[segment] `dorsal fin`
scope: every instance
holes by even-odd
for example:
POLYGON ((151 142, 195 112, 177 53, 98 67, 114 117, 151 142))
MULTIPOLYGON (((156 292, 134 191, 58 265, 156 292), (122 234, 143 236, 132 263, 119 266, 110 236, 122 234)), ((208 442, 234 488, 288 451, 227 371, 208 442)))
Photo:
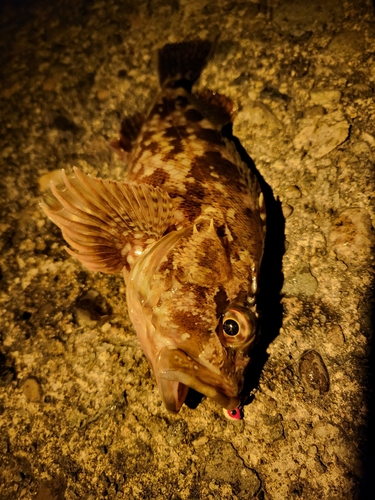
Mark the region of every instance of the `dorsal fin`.
POLYGON ((143 124, 145 120, 145 115, 142 113, 137 113, 129 117, 124 118, 121 123, 121 126, 119 135, 119 139, 112 141, 110 144, 116 151, 119 155, 123 161, 128 162, 129 156, 133 148, 135 142, 138 137, 143 124))
POLYGON ((204 110, 204 114, 211 122, 220 127, 222 127, 232 122, 235 111, 235 107, 233 101, 228 97, 217 92, 206 89, 202 91, 192 94, 192 100, 199 110, 204 110))
POLYGON ((94 178, 85 174, 74 168, 75 177, 68 179, 64 171, 62 175, 65 189, 61 190, 51 183, 52 196, 46 197, 41 202, 42 209, 62 231, 64 239, 70 244, 75 251, 67 249, 68 253, 80 261, 90 270, 107 273, 120 272, 125 266, 129 268, 144 249, 162 236, 173 223, 172 203, 168 193, 156 187, 145 184, 134 184, 94 178))

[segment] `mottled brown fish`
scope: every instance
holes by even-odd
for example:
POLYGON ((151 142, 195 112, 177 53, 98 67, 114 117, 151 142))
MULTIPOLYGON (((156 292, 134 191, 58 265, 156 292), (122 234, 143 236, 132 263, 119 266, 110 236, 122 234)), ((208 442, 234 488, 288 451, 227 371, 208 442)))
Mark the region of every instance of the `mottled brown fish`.
POLYGON ((128 165, 123 182, 94 178, 75 169, 75 177, 67 178, 63 172, 64 190, 51 186, 53 197, 47 197, 42 203, 43 210, 61 229, 65 239, 73 249, 67 251, 91 270, 107 273, 123 272, 127 290, 127 302, 130 316, 145 354, 153 370, 162 399, 170 412, 178 412, 185 401, 189 387, 214 400, 226 410, 238 407, 245 372, 258 330, 257 295, 259 270, 263 251, 265 232, 265 212, 262 195, 257 179, 240 157, 232 141, 221 131, 232 119, 232 103, 228 98, 212 92, 192 93, 192 86, 199 76, 211 51, 210 42, 195 41, 167 45, 159 51, 159 74, 161 90, 151 110, 144 116, 139 114, 123 122, 120 138, 115 145, 128 165))

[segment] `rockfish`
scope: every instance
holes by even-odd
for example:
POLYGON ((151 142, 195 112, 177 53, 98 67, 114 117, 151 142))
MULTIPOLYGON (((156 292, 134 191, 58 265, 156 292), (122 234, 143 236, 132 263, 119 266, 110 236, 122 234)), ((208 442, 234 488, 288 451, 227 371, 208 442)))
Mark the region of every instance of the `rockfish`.
POLYGON ((170 412, 177 413, 185 401, 190 388, 214 400, 225 409, 232 410, 239 405, 244 376, 258 331, 257 289, 265 235, 265 208, 262 193, 256 176, 242 160, 227 130, 234 114, 231 100, 215 92, 193 93, 192 88, 205 65, 211 50, 210 42, 195 41, 166 45, 159 52, 159 77, 161 90, 148 114, 138 114, 123 121, 119 139, 114 145, 128 166, 121 182, 94 178, 74 168, 74 177, 68 178, 63 171, 64 188, 60 189, 52 184, 52 194, 41 203, 44 212, 61 228, 64 239, 73 248, 67 251, 90 270, 106 273, 122 272, 126 283, 126 296, 129 314, 144 352, 152 368, 164 404, 170 412))

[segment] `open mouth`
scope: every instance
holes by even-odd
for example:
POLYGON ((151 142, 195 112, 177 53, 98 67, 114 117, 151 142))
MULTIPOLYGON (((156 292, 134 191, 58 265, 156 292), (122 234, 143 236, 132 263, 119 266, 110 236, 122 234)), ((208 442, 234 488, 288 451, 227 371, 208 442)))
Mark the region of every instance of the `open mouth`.
POLYGON ((186 400, 189 388, 208 397, 216 402, 221 406, 229 410, 237 407, 240 401, 238 397, 234 395, 237 391, 228 383, 223 382, 222 374, 216 374, 206 367, 197 362, 180 349, 170 346, 166 346, 160 352, 157 359, 155 368, 159 389, 163 400, 168 410, 173 413, 177 413, 186 400))

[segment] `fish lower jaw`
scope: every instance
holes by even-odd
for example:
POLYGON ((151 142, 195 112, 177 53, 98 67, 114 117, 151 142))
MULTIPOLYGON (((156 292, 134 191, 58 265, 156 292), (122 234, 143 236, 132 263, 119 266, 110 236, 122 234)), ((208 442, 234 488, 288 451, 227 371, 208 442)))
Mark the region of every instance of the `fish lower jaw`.
POLYGON ((192 379, 186 380, 187 384, 175 379, 185 379, 184 374, 171 372, 167 374, 174 379, 160 378, 159 381, 159 389, 164 403, 168 411, 175 414, 180 410, 185 401, 189 388, 193 389, 214 401, 226 410, 233 410, 237 408, 240 403, 240 399, 236 397, 227 396, 219 391, 214 387, 203 383, 197 379, 193 380, 192 379))
MULTIPOLYGON (((217 388, 222 386, 222 381, 219 375, 211 372, 205 367, 197 365, 183 350, 168 347, 163 348, 160 352, 157 360, 155 372, 160 393, 167 410, 173 413, 178 413, 186 398, 189 388, 193 389, 216 402, 223 408, 230 410, 234 409, 239 405, 240 400, 237 396, 228 395, 217 388), (198 370, 204 371, 198 377, 198 370), (203 381, 206 378, 210 383, 203 381)), ((233 392, 228 388, 228 392, 233 392)))

